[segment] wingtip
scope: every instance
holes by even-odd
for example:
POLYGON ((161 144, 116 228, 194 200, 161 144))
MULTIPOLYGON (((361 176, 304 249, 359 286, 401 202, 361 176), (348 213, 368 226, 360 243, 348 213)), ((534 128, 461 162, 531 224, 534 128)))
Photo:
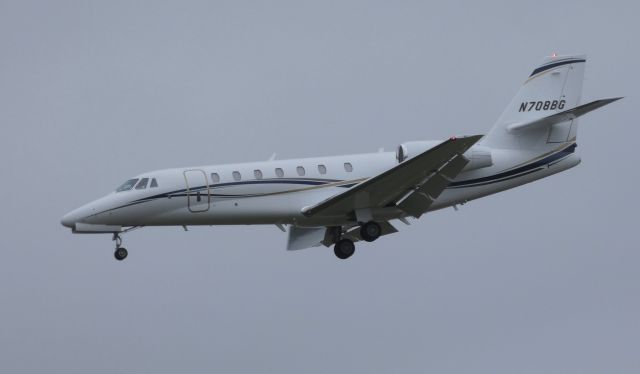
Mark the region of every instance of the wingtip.
POLYGON ((467 136, 466 138, 474 143, 479 141, 484 135, 470 135, 472 136, 467 136))
POLYGON ((599 101, 605 102, 607 103, 611 103, 622 99, 625 97, 615 97, 611 98, 601 99, 599 101))
POLYGON ((484 136, 485 135, 467 135, 463 136, 451 136, 448 141, 465 140, 478 141, 478 140, 484 136))
POLYGON ((606 105, 610 104, 619 100, 623 99, 625 97, 613 97, 615 98, 610 98, 598 100, 602 103, 603 106, 606 105))
POLYGON ((471 147, 477 143, 482 139, 484 135, 468 135, 464 136, 452 136, 440 145, 449 144, 460 141, 462 142, 461 146, 466 149, 464 151, 466 152, 467 149, 471 147))

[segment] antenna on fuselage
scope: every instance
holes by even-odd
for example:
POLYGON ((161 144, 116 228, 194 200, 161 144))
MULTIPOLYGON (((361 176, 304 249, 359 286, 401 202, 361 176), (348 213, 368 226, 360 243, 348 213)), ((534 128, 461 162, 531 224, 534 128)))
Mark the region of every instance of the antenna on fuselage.
POLYGON ((277 154, 275 153, 273 153, 268 160, 268 161, 272 161, 275 160, 277 154))

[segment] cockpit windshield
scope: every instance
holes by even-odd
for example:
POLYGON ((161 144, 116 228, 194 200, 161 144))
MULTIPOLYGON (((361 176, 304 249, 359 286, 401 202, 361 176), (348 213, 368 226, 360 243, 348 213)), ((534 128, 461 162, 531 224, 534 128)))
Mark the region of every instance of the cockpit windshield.
POLYGON ((121 192, 131 190, 135 188, 137 190, 143 190, 147 188, 147 187, 152 188, 158 188, 158 182, 156 178, 145 177, 143 178, 136 178, 128 180, 116 189, 116 192, 121 192))
POLYGON ((150 178, 142 178, 138 183, 135 188, 138 189, 145 189, 147 186, 149 179, 150 178))
POLYGON ((139 180, 136 178, 134 179, 132 179, 128 180, 116 189, 116 192, 120 192, 124 191, 131 190, 137 182, 139 180))

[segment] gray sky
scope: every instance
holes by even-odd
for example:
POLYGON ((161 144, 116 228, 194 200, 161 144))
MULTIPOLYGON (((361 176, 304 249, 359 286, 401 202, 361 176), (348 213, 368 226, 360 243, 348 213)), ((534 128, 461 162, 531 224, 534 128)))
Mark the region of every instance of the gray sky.
POLYGON ((263 372, 291 373, 388 372, 489 373, 633 373, 640 369, 640 255, 637 242, 637 116, 638 7, 631 1, 448 2, 390 1, 174 1, 0 1, 0 148, 3 204, 0 273, 0 371, 4 373, 263 372), (159 168, 268 159, 273 151, 281 158, 373 151, 407 141, 486 132, 540 58, 553 52, 589 54, 583 100, 623 95, 627 98, 582 119, 577 148, 584 161, 579 167, 533 184, 470 203, 457 212, 446 210, 430 214, 397 234, 360 247, 350 261, 337 261, 330 249, 319 248, 291 253, 284 251, 286 236, 274 227, 150 228, 125 235, 130 258, 117 264, 109 236, 73 235, 58 223, 63 213, 106 193, 132 175, 159 168))

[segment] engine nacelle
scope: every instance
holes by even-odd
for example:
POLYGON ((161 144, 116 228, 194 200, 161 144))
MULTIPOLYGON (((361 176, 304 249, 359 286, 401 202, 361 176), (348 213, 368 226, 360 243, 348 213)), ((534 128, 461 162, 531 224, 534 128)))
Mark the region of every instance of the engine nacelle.
MULTIPOLYGON (((469 162, 462 171, 463 172, 491 166, 493 165, 490 148, 474 145, 463 155, 469 160, 469 162)), ((441 143, 438 141, 413 141, 411 142, 406 142, 399 145, 396 151, 396 158, 399 163, 416 156, 441 143)))
POLYGON ((399 163, 404 161, 409 158, 412 158, 441 143, 437 141, 412 141, 410 142, 406 142, 399 145, 396 151, 396 158, 399 163))
POLYGON ((473 145, 468 151, 463 154, 469 161, 469 162, 462 171, 463 172, 492 166, 493 164, 492 158, 491 149, 483 146, 473 145))

